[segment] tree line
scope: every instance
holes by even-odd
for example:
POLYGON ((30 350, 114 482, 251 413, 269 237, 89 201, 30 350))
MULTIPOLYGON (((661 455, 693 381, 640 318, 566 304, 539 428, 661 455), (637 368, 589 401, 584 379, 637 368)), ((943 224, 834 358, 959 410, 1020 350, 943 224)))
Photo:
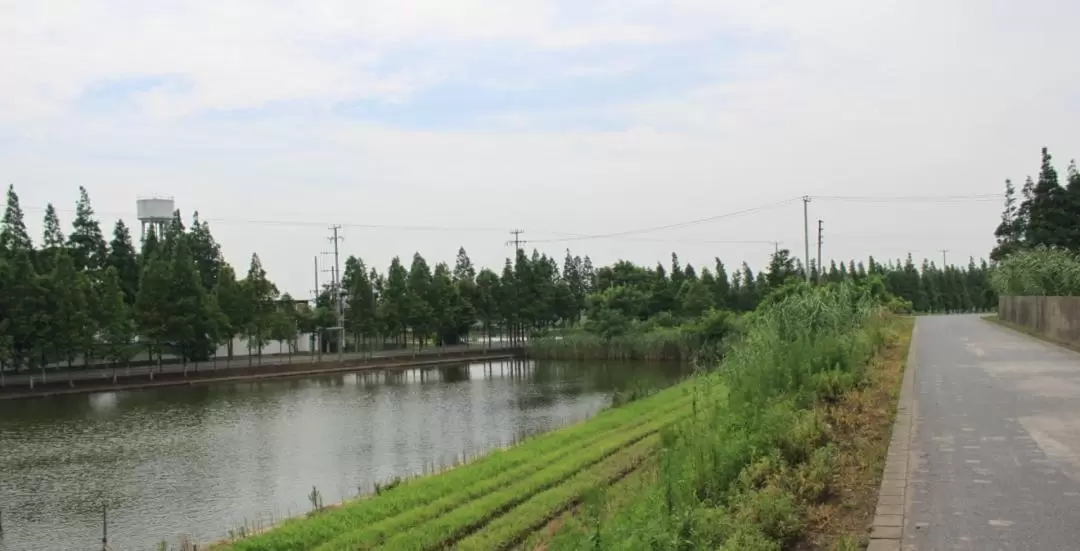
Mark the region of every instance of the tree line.
MULTIPOLYGON (((497 338, 518 342, 538 330, 578 325, 609 336, 623 332, 634 322, 658 317, 675 323, 716 310, 748 312, 788 280, 805 278, 804 266, 785 249, 778 250, 765 268, 755 273, 747 263, 729 271, 719 258, 712 267, 695 268, 672 254, 670 264, 647 267, 624 261, 596 268, 590 259, 567 252, 561 263, 544 253, 519 251, 498 270, 476 268, 462 247, 453 265, 439 262, 433 268, 417 253, 407 265, 395 257, 384 273, 352 255, 345 260, 339 292, 326 284, 310 308, 301 307, 270 280, 255 253, 243 278, 225 261, 208 225, 195 213, 187 227, 178 212, 160 235, 151 230, 137 248, 125 223, 118 219, 107 242, 84 188, 80 188, 71 231, 65 235, 54 206, 46 206, 40 246, 35 246, 27 231, 17 193, 10 186, 0 229, 0 364, 7 369, 28 369, 56 364, 123 363, 142 351, 157 359, 169 353, 186 362, 207 361, 223 343, 233 357, 232 343, 240 336, 257 355, 268 342, 279 341, 294 347, 299 334, 318 334, 322 350, 353 349, 382 342, 401 345, 449 344, 497 338)), ((988 310, 997 301, 987 281, 987 263, 940 267, 926 260, 917 268, 909 255, 906 261, 830 263, 826 270, 810 265, 812 281, 844 281, 879 276, 889 292, 907 301, 916 312, 988 310)))
POLYGON ((1080 173, 1074 160, 1067 165, 1065 183, 1061 182, 1048 149, 1042 147, 1040 168, 1036 181, 1028 175, 1022 187, 1019 200, 1012 180, 1005 180, 1005 203, 1000 222, 995 231, 996 245, 990 255, 992 260, 999 261, 1014 253, 1040 247, 1065 249, 1074 252, 1080 252, 1080 173))

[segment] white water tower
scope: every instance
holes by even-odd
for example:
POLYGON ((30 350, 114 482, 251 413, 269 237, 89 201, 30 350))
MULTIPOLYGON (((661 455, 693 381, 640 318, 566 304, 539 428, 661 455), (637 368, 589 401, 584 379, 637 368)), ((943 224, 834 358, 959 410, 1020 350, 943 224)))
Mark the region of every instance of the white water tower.
POLYGON ((137 217, 140 222, 142 233, 141 238, 145 239, 148 227, 153 229, 158 237, 162 236, 172 220, 175 209, 175 203, 173 197, 156 196, 137 198, 137 217))

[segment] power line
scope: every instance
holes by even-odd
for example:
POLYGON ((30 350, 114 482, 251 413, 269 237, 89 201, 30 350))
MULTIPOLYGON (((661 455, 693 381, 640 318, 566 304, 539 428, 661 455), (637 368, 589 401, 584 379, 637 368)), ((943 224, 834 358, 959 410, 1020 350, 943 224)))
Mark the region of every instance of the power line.
POLYGON ((537 240, 533 243, 575 241, 589 239, 602 239, 620 237, 637 234, 676 229, 751 213, 769 209, 792 203, 800 198, 795 197, 773 203, 694 220, 658 226, 606 233, 554 239, 537 240))
POLYGON ((814 195, 814 199, 829 201, 857 202, 868 203, 898 203, 903 202, 928 203, 982 202, 980 201, 998 200, 1004 197, 1004 194, 995 193, 991 194, 952 195, 932 196, 852 196, 830 195, 814 195))
POLYGON ((515 229, 508 232, 514 236, 512 240, 506 241, 505 245, 513 245, 515 249, 515 254, 521 250, 521 244, 529 242, 520 239, 520 235, 525 231, 521 229, 515 229))

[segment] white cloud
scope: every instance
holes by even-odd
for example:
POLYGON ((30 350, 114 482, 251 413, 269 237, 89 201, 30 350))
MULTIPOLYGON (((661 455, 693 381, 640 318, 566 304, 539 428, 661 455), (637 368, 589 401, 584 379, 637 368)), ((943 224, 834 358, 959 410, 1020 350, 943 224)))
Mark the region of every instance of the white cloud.
MULTIPOLYGON (((1003 178, 1020 179, 1037 168, 1039 146, 1049 145, 1062 162, 1080 152, 1080 74, 1074 68, 1071 24, 1080 8, 1068 1, 1038 0, 1021 8, 1006 0, 949 2, 820 2, 726 3, 701 1, 590 3, 588 11, 568 11, 548 2, 432 2, 215 3, 11 3, 0 6, 0 42, 18 45, 0 52, 0 179, 16 183, 26 205, 73 204, 76 185, 85 184, 102 213, 131 212, 135 194, 171 193, 185 211, 198 207, 210 219, 293 219, 341 223, 526 228, 526 238, 540 240, 543 231, 603 232, 700 218, 797 195, 919 195, 999 192, 1003 178), (572 54, 586 47, 611 48, 611 57, 568 65, 567 74, 615 74, 648 70, 618 48, 720 37, 737 37, 730 56, 696 59, 703 73, 720 75, 689 92, 675 88, 660 97, 585 111, 568 106, 557 130, 546 124, 554 114, 523 111, 490 116, 484 130, 411 130, 334 117, 328 111, 216 121, 183 115, 209 108, 239 110, 297 98, 323 104, 365 96, 408 104, 410 94, 453 76, 491 85, 501 79, 470 64, 472 47, 511 44, 572 54), (138 98, 147 111, 102 119, 71 112, 70 102, 96 81, 147 74, 184 76, 191 88, 154 90, 138 98), (600 131, 574 121, 599 116, 622 122, 622 131, 600 131)), ((826 257, 928 255, 947 247, 957 258, 987 254, 999 206, 994 202, 957 205, 871 205, 814 201, 810 217, 826 220, 826 257)), ((283 287, 298 296, 310 287, 310 258, 324 247, 325 228, 269 226, 222 222, 213 225, 231 261, 242 265, 255 249, 283 287)), ((391 256, 419 250, 434 260, 449 260, 461 244, 483 265, 498 265, 506 251, 503 232, 407 232, 347 229, 345 249, 383 267, 391 256)), ((603 263, 623 256, 643 263, 666 258, 672 248, 697 266, 719 255, 729 263, 762 263, 772 247, 604 240, 569 244, 603 263)), ((670 233, 679 239, 778 240, 802 254, 802 211, 797 205, 670 233)), ((544 244, 545 251, 559 255, 565 244, 544 244)))

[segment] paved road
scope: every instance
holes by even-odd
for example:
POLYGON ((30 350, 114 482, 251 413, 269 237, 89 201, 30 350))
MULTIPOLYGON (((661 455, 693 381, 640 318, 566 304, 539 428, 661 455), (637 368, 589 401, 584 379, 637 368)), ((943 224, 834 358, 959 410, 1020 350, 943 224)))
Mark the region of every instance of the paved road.
MULTIPOLYGON (((509 343, 494 342, 490 345, 482 344, 448 346, 444 348, 428 347, 419 352, 412 350, 389 350, 359 353, 349 353, 342 355, 345 361, 374 358, 408 358, 416 356, 428 357, 446 353, 486 349, 499 350, 509 347, 509 343)), ((83 370, 46 371, 47 380, 78 381, 112 379, 113 369, 94 368, 83 370)), ((182 364, 167 363, 160 366, 138 366, 129 368, 117 367, 116 374, 122 377, 131 376, 148 375, 151 370, 155 373, 182 373, 185 368, 182 364)), ((41 371, 35 371, 16 374, 4 373, 4 386, 17 386, 28 385, 31 377, 36 381, 41 381, 41 371)), ((257 358, 252 358, 252 366, 258 367, 285 364, 290 363, 289 356, 263 356, 261 363, 257 358)), ((299 353, 292 356, 291 363, 299 365, 311 363, 314 357, 308 353, 299 353)), ((227 367, 236 368, 249 367, 248 357, 234 357, 227 367)), ((215 367, 214 362, 202 362, 197 366, 199 371, 212 371, 215 367)), ((337 353, 322 354, 322 361, 336 361, 338 357, 337 353)), ((215 369, 225 369, 227 365, 224 358, 218 358, 215 369)), ((197 367, 193 364, 188 364, 186 369, 190 372, 197 367)))
POLYGON ((977 316, 919 317, 916 327, 915 433, 903 543, 905 549, 932 550, 965 549, 984 551, 1032 549, 1045 550, 1080 549, 1080 355, 986 322, 977 316))

